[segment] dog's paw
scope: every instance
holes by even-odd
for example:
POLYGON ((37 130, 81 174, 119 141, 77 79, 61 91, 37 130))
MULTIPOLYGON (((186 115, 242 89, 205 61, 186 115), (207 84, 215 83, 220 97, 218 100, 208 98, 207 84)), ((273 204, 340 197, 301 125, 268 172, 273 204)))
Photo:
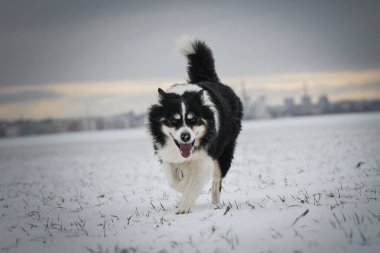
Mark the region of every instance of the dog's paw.
POLYGON ((214 199, 213 197, 212 202, 212 204, 214 205, 218 205, 216 206, 220 205, 220 198, 214 199))
POLYGON ((177 214, 181 214, 190 213, 191 206, 190 203, 182 201, 181 202, 178 206, 176 213, 177 214))
POLYGON ((212 203, 212 207, 214 210, 221 209, 224 207, 219 203, 212 203))
POLYGON ((190 212, 192 205, 192 201, 190 201, 187 197, 186 199, 183 195, 177 207, 176 215, 177 214, 185 214, 190 212))
POLYGON ((183 208, 179 207, 176 211, 175 215, 176 213, 176 215, 181 214, 185 214, 190 213, 190 208, 183 208))

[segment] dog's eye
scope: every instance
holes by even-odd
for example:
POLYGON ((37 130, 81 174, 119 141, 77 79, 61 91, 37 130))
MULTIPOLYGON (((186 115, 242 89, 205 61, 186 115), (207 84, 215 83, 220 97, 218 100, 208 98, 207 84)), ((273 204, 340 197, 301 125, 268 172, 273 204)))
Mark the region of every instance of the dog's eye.
POLYGON ((171 117, 170 122, 173 126, 174 125, 178 123, 180 121, 178 119, 172 118, 171 117))
POLYGON ((170 124, 174 125, 180 123, 178 122, 182 119, 181 118, 180 114, 177 113, 177 114, 172 115, 169 119, 170 124))
POLYGON ((192 123, 194 123, 198 122, 198 118, 195 116, 192 117, 188 120, 192 123))

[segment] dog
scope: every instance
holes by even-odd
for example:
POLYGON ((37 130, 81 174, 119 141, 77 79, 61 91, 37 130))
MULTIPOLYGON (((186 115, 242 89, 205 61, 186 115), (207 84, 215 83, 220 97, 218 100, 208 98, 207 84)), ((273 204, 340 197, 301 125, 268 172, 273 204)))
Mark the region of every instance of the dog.
POLYGON ((147 126, 152 138, 154 150, 165 170, 167 178, 171 187, 182 194, 176 214, 189 213, 205 184, 213 175, 212 190, 212 203, 219 205, 222 185, 222 180, 230 169, 238 136, 241 130, 241 121, 243 113, 243 107, 240 99, 229 86, 222 84, 215 70, 214 58, 211 50, 205 42, 191 39, 186 36, 177 41, 177 50, 187 58, 188 83, 180 84, 175 84, 166 91, 158 88, 158 102, 148 109, 148 118, 147 126))

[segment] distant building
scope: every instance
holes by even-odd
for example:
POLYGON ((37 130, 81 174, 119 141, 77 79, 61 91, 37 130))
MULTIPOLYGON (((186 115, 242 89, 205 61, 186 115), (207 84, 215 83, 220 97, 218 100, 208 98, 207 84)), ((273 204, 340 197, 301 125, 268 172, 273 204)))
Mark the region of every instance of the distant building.
POLYGON ((296 113, 296 107, 294 101, 295 100, 291 97, 286 97, 285 99, 284 97, 284 101, 283 110, 284 116, 294 116, 296 113))
POLYGON ((253 108, 253 115, 252 113, 253 119, 263 119, 270 118, 271 116, 268 110, 268 108, 266 104, 266 100, 265 96, 260 96, 255 102, 253 108))
POLYGON ((330 113, 331 111, 331 105, 327 96, 328 95, 321 95, 318 100, 317 107, 319 115, 320 114, 326 113, 330 113))
POLYGON ((20 136, 22 133, 20 125, 16 124, 9 124, 7 128, 5 130, 5 136, 10 137, 20 136))
POLYGON ((308 95, 307 82, 304 82, 303 85, 303 95, 301 98, 301 104, 300 111, 300 115, 306 115, 311 114, 313 110, 312 105, 311 97, 308 95))

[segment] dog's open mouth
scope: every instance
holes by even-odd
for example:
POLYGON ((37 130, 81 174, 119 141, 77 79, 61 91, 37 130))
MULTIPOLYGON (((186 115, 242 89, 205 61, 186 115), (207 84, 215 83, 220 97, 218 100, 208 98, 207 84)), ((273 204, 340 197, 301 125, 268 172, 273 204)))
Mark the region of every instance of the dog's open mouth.
POLYGON ((181 143, 176 140, 173 137, 174 141, 180 150, 181 155, 185 158, 187 158, 191 155, 193 147, 195 140, 191 143, 181 143))

